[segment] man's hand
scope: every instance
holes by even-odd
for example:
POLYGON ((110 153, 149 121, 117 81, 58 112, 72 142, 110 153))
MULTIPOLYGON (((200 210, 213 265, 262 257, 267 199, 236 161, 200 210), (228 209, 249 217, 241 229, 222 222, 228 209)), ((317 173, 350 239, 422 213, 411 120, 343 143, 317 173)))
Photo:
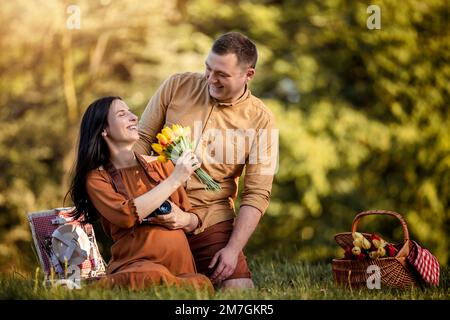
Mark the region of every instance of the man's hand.
POLYGON ((239 252, 233 249, 228 246, 226 246, 215 254, 210 263, 209 268, 213 268, 216 264, 218 261, 218 263, 210 279, 214 283, 221 282, 231 276, 235 270, 237 264, 239 252))
POLYGON ((209 268, 213 268, 218 262, 218 264, 211 277, 211 281, 214 283, 220 282, 225 280, 232 275, 236 267, 239 253, 243 250, 250 236, 255 229, 261 217, 261 212, 257 209, 251 206, 245 205, 241 206, 239 214, 234 224, 233 231, 227 246, 216 253, 210 263, 209 268))
POLYGON ((172 211, 170 214, 162 215, 158 215, 149 219, 148 222, 155 224, 161 225, 169 229, 179 229, 184 228, 190 224, 191 220, 191 214, 180 209, 177 205, 170 201, 169 201, 172 207, 172 211))

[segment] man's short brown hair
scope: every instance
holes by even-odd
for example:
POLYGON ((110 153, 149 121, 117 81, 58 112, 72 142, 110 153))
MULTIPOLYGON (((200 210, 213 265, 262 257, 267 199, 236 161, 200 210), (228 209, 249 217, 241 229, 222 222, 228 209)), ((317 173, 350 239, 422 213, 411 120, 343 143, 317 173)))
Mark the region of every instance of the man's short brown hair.
POLYGON ((222 55, 233 53, 237 56, 238 64, 248 66, 255 68, 257 60, 257 50, 255 45, 249 38, 242 34, 238 32, 229 32, 222 35, 217 39, 215 41, 212 47, 212 51, 217 54, 222 55))

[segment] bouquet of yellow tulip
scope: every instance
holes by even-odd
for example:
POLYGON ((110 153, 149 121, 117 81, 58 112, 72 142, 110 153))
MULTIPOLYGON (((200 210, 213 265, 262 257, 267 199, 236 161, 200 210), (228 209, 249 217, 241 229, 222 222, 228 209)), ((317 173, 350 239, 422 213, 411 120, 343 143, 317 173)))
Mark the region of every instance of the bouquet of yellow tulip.
MULTIPOLYGON (((153 143, 152 148, 158 155, 158 161, 165 162, 168 160, 176 161, 186 149, 192 149, 192 144, 190 140, 190 127, 183 127, 175 123, 171 128, 167 126, 161 132, 157 134, 158 143, 153 143)), ((205 186, 205 189, 211 191, 217 191, 221 190, 221 186, 208 175, 203 169, 200 168, 194 171, 196 175, 205 186)))

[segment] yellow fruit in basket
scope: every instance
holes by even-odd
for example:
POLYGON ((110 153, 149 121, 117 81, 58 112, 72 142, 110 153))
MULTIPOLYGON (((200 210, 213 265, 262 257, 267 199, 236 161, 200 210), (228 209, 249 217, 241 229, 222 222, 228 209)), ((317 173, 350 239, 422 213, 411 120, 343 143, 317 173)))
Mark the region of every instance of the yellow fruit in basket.
POLYGON ((357 232, 353 232, 352 235, 353 239, 361 239, 361 241, 364 237, 361 233, 357 232))
POLYGON ((387 244, 385 240, 381 239, 382 240, 373 240, 374 245, 377 249, 380 248, 384 248, 386 245, 387 244))
POLYGON ((360 247, 355 246, 355 247, 352 248, 352 252, 354 256, 355 255, 357 256, 361 254, 361 250, 360 247))
POLYGON ((377 249, 381 247, 383 247, 383 249, 386 245, 386 241, 377 235, 376 234, 372 234, 371 237, 372 242, 377 249))
POLYGON ((369 240, 364 237, 362 241, 362 248, 367 250, 371 248, 371 244, 369 240))
POLYGON ((379 255, 378 251, 373 251, 369 252, 369 257, 372 259, 376 259, 380 256, 379 255))
POLYGON ((381 240, 375 239, 373 240, 372 241, 374 245, 376 249, 377 247, 377 249, 381 247, 381 240))
POLYGON ((354 247, 359 247, 360 249, 363 245, 363 243, 362 239, 358 238, 354 240, 353 243, 354 247))
POLYGON ((386 251, 384 247, 379 247, 377 251, 377 252, 379 255, 379 257, 382 257, 386 255, 386 251))

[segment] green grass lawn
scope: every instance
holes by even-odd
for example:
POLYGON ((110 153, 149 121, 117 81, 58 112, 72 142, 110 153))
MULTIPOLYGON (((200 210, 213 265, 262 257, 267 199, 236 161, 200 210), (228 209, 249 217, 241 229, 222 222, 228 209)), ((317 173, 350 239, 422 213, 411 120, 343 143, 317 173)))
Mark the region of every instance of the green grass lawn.
POLYGON ((402 290, 397 290, 386 288, 380 290, 356 289, 351 290, 335 286, 332 277, 331 264, 320 264, 294 263, 279 259, 269 260, 262 258, 258 259, 250 259, 250 263, 256 288, 252 290, 224 291, 218 290, 214 295, 210 295, 206 292, 187 289, 156 287, 142 291, 132 291, 120 289, 108 290, 100 289, 84 284, 80 290, 71 290, 61 287, 52 288, 43 286, 43 274, 28 277, 18 272, 11 272, 0 274, 0 299, 141 299, 228 299, 232 300, 253 299, 268 299, 272 300, 283 299, 297 299, 304 300, 315 299, 380 299, 384 300, 405 299, 450 299, 449 287, 450 273, 448 267, 442 267, 439 288, 417 288, 402 290))

